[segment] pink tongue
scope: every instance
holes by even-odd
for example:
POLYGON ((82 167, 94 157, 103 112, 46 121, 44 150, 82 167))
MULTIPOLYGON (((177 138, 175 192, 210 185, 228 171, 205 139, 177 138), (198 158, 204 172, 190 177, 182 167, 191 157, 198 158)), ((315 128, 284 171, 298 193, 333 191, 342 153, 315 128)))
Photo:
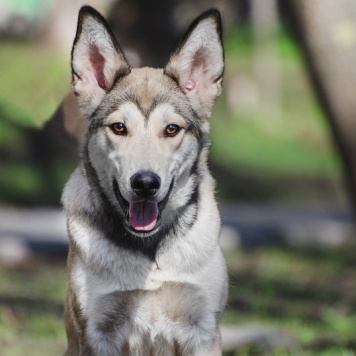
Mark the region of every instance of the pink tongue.
POLYGON ((144 201, 137 202, 130 202, 129 215, 130 223, 133 229, 141 231, 151 231, 156 226, 158 217, 158 206, 156 202, 144 201))

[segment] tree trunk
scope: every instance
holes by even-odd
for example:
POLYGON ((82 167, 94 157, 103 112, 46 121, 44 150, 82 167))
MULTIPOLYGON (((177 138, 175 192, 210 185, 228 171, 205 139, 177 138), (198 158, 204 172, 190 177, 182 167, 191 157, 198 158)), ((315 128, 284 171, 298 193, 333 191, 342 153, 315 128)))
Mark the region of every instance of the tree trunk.
POLYGON ((259 95, 261 110, 266 114, 261 116, 270 118, 279 117, 281 112, 281 96, 280 73, 280 62, 278 50, 276 43, 276 35, 279 22, 279 18, 277 6, 277 0, 252 0, 252 18, 254 38, 254 72, 257 82, 259 90, 259 95))
POLYGON ((308 67, 316 93, 324 109, 332 131, 343 165, 351 202, 356 211, 356 4, 354 0, 288 0, 297 35, 304 51, 308 67))

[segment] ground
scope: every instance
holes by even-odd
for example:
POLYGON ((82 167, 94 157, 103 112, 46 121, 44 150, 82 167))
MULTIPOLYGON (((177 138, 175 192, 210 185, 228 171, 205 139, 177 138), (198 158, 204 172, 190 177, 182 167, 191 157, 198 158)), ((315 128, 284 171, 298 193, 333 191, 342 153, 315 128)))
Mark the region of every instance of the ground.
MULTIPOLYGON (((230 293, 228 305, 223 320, 223 324, 245 328, 265 326, 283 330, 295 340, 298 349, 267 350, 259 345, 247 345, 240 349, 235 355, 292 355, 296 354, 311 355, 354 355, 356 348, 354 333, 356 326, 356 262, 355 245, 332 251, 308 250, 274 246, 249 249, 232 250, 226 253, 229 268, 230 282, 230 293)), ((42 257, 17 267, 1 267, 0 272, 0 349, 2 356, 14 356, 28 354, 39 356, 61 354, 66 347, 63 317, 63 305, 67 280, 64 259, 53 260, 53 255, 50 259, 42 257)))

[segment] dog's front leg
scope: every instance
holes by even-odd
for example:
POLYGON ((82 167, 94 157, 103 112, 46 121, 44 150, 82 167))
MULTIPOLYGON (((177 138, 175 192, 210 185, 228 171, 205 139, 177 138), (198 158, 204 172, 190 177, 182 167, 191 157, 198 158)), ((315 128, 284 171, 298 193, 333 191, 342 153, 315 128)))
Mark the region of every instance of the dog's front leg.
POLYGON ((71 286, 69 286, 67 293, 65 309, 65 325, 67 337, 68 346, 64 356, 76 356, 89 355, 82 350, 85 349, 83 336, 84 332, 82 324, 80 320, 79 308, 76 297, 72 290, 71 286))

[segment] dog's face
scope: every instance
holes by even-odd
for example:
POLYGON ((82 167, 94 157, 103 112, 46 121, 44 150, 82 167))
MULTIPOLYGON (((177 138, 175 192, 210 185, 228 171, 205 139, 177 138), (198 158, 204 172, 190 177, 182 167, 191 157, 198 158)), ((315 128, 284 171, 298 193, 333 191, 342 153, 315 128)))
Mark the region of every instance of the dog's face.
POLYGON ((159 229, 161 221, 160 216, 171 212, 185 204, 194 185, 195 176, 192 172, 196 167, 208 127, 208 119, 215 99, 220 93, 224 65, 219 13, 215 10, 206 12, 194 22, 178 47, 173 53, 165 69, 155 69, 149 68, 131 69, 104 19, 95 10, 85 6, 80 12, 77 33, 72 52, 73 87, 78 99, 81 112, 86 118, 88 123, 88 131, 86 143, 86 152, 89 163, 94 169, 103 191, 124 216, 127 229, 138 236, 148 236, 159 229))
POLYGON ((165 207, 174 187, 184 184, 189 177, 189 172, 200 151, 199 142, 196 137, 201 134, 195 120, 191 120, 192 114, 181 101, 185 102, 184 95, 178 91, 170 79, 164 75, 162 70, 152 69, 133 69, 130 73, 121 80, 99 107, 95 116, 98 120, 93 119, 92 128, 89 132, 88 151, 90 159, 103 186, 110 189, 114 204, 118 204, 123 211, 128 223, 127 227, 135 232, 145 233, 155 230, 159 225, 160 216, 165 207))

